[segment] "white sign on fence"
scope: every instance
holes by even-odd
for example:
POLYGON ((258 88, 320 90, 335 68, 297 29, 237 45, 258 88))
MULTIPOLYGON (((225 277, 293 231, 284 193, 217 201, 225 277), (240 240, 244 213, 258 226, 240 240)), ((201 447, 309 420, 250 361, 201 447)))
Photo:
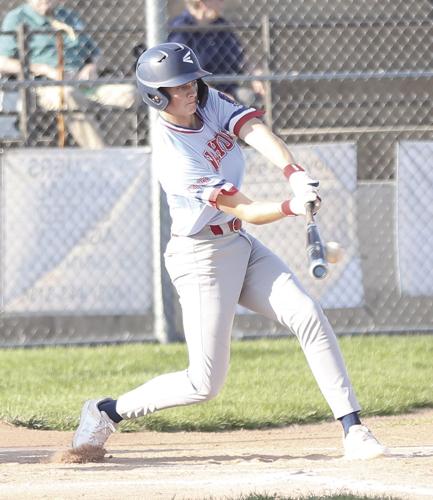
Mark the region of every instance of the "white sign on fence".
MULTIPOLYGON (((306 252, 306 240, 305 221, 303 217, 283 219, 277 223, 248 228, 282 258, 296 274, 312 295, 316 297, 324 308, 341 308, 362 307, 364 303, 364 294, 361 259, 357 234, 357 214, 356 203, 357 181, 357 155, 355 143, 340 143, 290 146, 298 162, 305 167, 312 177, 320 180, 320 191, 323 206, 316 217, 323 241, 335 241, 341 244, 344 250, 343 258, 338 264, 330 265, 328 278, 321 280, 315 280, 309 276, 306 252)), ((264 165, 263 158, 253 150, 247 150, 248 166, 244 190, 255 199, 285 200, 290 194, 290 188, 278 168, 264 165)))
POLYGON ((401 141, 398 146, 397 191, 397 211, 396 222, 398 271, 401 293, 409 297, 433 296, 433 249, 432 222, 431 218, 433 202, 433 172, 431 158, 433 158, 433 141, 401 141))
POLYGON ((72 149, 41 149, 9 150, 2 158, 2 237, 1 241, 2 291, 2 308, 5 313, 64 314, 124 314, 146 312, 152 303, 152 278, 150 210, 150 155, 143 149, 118 149, 95 151, 72 149))

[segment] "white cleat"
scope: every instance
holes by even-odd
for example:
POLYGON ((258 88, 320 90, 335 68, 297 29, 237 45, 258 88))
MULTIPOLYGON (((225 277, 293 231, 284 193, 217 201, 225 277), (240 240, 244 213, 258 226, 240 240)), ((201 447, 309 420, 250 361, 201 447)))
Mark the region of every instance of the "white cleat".
POLYGON ((116 429, 116 423, 112 421, 104 411, 99 410, 97 405, 105 399, 101 399, 99 400, 89 400, 84 403, 81 413, 79 426, 73 436, 72 447, 74 449, 84 446, 103 447, 108 438, 116 429))
POLYGON ((387 449, 379 443, 368 428, 362 425, 354 425, 349 428, 349 433, 345 436, 344 441, 345 458, 349 460, 367 460, 383 456, 387 453, 387 449))

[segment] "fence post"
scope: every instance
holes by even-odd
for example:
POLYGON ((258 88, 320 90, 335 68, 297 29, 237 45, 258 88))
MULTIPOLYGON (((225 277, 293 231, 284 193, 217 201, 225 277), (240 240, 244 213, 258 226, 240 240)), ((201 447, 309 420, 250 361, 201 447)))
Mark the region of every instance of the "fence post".
MULTIPOLYGON (((27 81, 30 79, 30 75, 28 57, 28 41, 27 39, 29 31, 26 25, 22 24, 17 29, 17 34, 16 34, 20 66, 20 72, 19 76, 22 81, 27 81)), ((21 101, 21 109, 19 121, 19 127, 24 140, 24 145, 29 146, 29 132, 28 128, 29 108, 29 95, 30 89, 26 86, 22 86, 19 90, 21 101)))
MULTIPOLYGON (((261 29, 262 39, 265 55, 264 66, 263 70, 266 75, 269 75, 271 70, 269 63, 271 59, 271 29, 269 16, 267 15, 262 16, 261 29)), ((272 129, 273 128, 272 105, 273 105, 272 98, 272 82, 268 80, 264 81, 265 91, 265 107, 266 113, 265 117, 267 125, 272 129)))
MULTIPOLYGON (((154 306, 154 334, 159 342, 166 343, 179 340, 176 330, 175 323, 174 291, 163 261, 163 253, 170 236, 170 218, 166 198, 158 182, 155 165, 152 159, 152 224, 153 246, 153 276, 154 306)), ((166 22, 167 18, 167 0, 146 0, 146 46, 150 47, 167 40, 166 22)), ((157 110, 150 109, 149 118, 150 142, 153 159, 154 127, 157 116, 157 110)))

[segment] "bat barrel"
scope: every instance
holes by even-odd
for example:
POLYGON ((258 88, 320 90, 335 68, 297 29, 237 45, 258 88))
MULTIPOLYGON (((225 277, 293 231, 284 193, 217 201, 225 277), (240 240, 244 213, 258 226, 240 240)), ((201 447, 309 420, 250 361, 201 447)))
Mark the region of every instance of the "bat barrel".
POLYGON ((325 262, 320 263, 316 261, 317 262, 311 263, 309 271, 312 276, 317 279, 322 279, 326 277, 328 273, 328 271, 327 266, 325 262))
POLYGON ((309 264, 309 272, 311 276, 317 279, 322 279, 326 277, 328 273, 328 267, 323 246, 321 240, 319 232, 315 223, 314 222, 307 225, 307 253, 309 264))

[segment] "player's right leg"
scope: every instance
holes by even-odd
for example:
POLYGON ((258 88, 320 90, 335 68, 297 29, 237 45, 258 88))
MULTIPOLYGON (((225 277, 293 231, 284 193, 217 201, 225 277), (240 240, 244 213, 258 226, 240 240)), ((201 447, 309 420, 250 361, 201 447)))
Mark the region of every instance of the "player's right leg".
POLYGON ((215 397, 224 384, 229 365, 231 332, 234 315, 247 267, 250 248, 249 242, 236 233, 222 236, 217 236, 207 239, 180 237, 173 237, 169 244, 165 256, 167 269, 179 295, 182 312, 185 339, 188 347, 189 365, 186 370, 162 375, 119 397, 117 404, 117 412, 124 418, 135 418, 165 408, 202 402, 215 397))
MULTIPOLYGON (((125 419, 139 417, 165 408, 202 402, 215 397, 223 386, 229 366, 231 332, 234 315, 248 263, 251 246, 248 240, 236 233, 205 239, 178 237, 171 240, 166 253, 166 266, 179 295, 182 311, 185 336, 189 357, 189 367, 185 370, 161 375, 122 395, 116 400, 115 413, 125 419)), ((80 424, 76 434, 83 429, 87 429, 85 433, 90 436, 93 431, 92 426, 103 425, 101 421, 105 412, 93 403, 93 416, 89 415, 90 407, 82 412, 81 422, 90 421, 90 426, 80 424)), ((76 435, 74 439, 74 446, 86 444, 86 437, 82 438, 76 435)), ((103 446, 104 440, 100 433, 101 438, 99 446, 103 446)))
POLYGON ((86 445, 86 446, 103 447, 107 439, 116 430, 116 423, 110 419, 106 412, 100 410, 98 406, 99 404, 104 402, 105 398, 100 400, 89 400, 84 403, 81 413, 79 426, 74 434, 73 438, 72 447, 76 449, 86 445))

